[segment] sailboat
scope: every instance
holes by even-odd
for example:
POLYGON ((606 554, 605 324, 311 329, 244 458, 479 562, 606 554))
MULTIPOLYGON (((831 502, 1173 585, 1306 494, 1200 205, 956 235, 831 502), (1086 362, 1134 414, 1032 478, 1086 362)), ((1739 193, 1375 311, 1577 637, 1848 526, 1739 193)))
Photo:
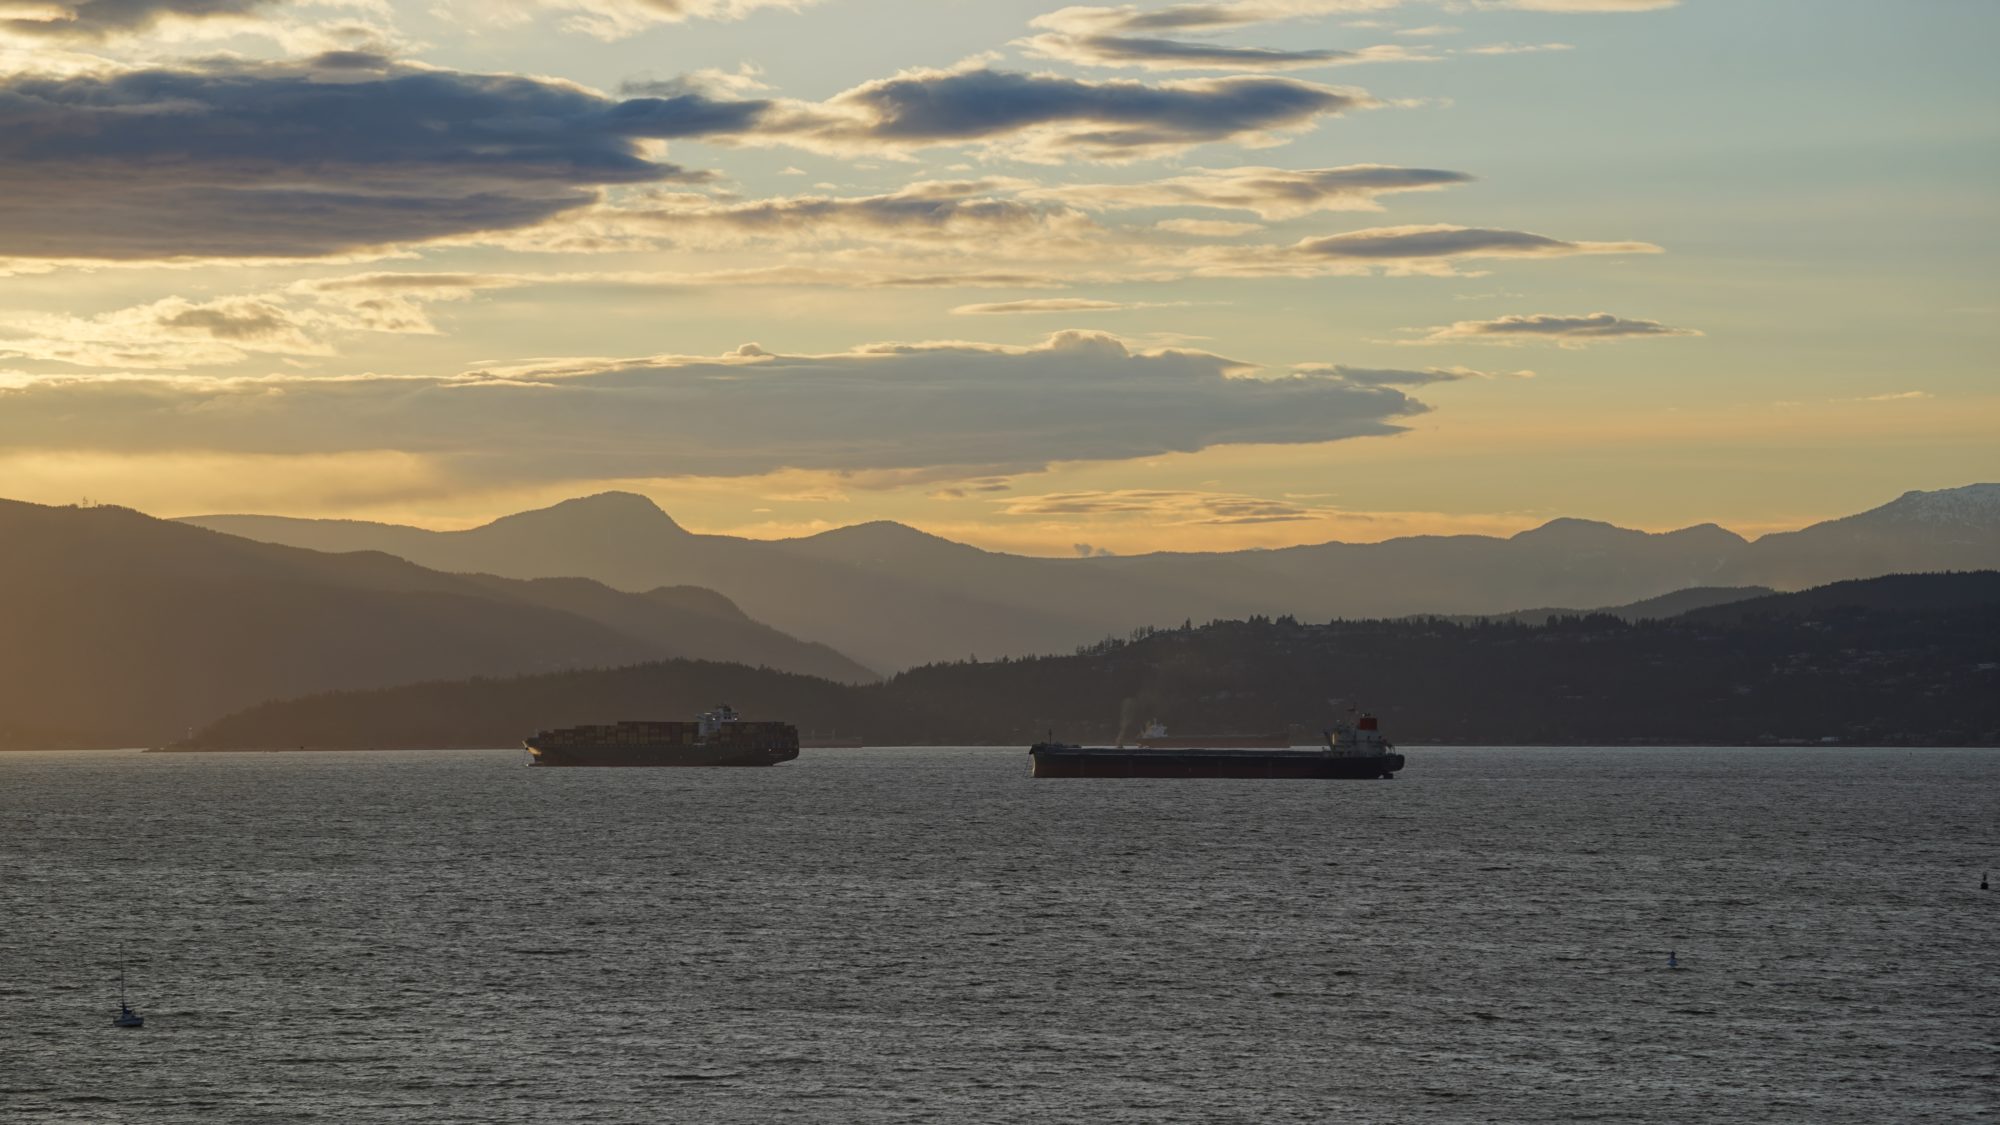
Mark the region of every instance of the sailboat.
POLYGON ((122 966, 119 979, 120 1013, 112 1022, 113 1028, 128 1029, 140 1029, 144 1027, 144 1017, 132 1009, 126 1001, 125 974, 122 966))

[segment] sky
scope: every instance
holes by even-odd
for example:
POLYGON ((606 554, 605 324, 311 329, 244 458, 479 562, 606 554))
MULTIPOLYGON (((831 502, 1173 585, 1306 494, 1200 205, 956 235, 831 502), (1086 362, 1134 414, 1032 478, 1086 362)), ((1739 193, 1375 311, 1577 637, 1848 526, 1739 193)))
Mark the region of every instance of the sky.
POLYGON ((1752 535, 1874 507, 1905 491, 2000 480, 1999 81, 1988 57, 2000 11, 1990 0, 1255 0, 1072 6, 1014 0, 0 0, 0 496, 46 503, 117 503, 164 515, 240 512, 385 520, 448 528, 611 488, 644 493, 694 530, 777 538, 885 518, 989 548, 1041 555, 1232 549, 1434 533, 1511 533, 1563 515, 1658 530, 1712 521, 1752 535))

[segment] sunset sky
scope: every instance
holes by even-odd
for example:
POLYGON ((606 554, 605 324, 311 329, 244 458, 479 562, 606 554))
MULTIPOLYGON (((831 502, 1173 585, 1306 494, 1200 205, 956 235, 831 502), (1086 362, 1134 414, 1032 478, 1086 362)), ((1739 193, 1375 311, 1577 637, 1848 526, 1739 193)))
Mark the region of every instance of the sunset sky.
POLYGON ((1450 531, 1511 532, 1562 514, 1659 529, 1713 520, 1750 535, 1875 506, 1902 492, 2000 479, 2000 271, 2000 81, 1991 60, 2000 4, 1977 0, 1254 0, 1072 7, 1013 0, 0 0, 0 497, 121 503, 166 516, 240 511, 456 526, 612 487, 645 493, 693 529, 770 537, 886 518, 987 547, 1033 553, 1233 548, 1450 531))

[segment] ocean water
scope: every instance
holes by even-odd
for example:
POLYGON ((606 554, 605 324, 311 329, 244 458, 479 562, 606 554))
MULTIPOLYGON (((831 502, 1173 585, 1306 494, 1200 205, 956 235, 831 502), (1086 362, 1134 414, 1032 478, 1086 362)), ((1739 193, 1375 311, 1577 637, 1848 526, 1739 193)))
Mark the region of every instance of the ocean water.
POLYGON ((774 770, 527 770, 512 752, 170 756, 116 753, 0 755, 0 1119, 9 1122, 1645 1122, 1974 1122, 2000 1114, 2000 893, 1977 890, 1982 866, 2000 871, 2000 753, 1980 751, 1416 749, 1396 782, 1030 781, 1024 752, 984 750, 819 751, 774 770), (121 958, 147 1030, 110 1030, 121 958))

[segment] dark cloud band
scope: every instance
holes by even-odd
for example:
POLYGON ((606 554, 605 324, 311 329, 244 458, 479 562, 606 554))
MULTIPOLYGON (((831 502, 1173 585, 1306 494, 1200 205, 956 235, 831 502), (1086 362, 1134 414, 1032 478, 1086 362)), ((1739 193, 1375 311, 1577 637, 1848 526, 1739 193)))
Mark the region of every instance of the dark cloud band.
POLYGON ((1290 50, 1116 35, 1079 35, 1051 32, 1019 41, 1031 54, 1087 66, 1112 67, 1137 67, 1156 70, 1280 70, 1305 69, 1373 62, 1426 61, 1432 58, 1395 46, 1372 47, 1361 50, 1321 49, 1290 50))
POLYGON ((1433 329, 1419 342, 1428 343, 1468 342, 1503 343, 1522 343, 1540 340, 1571 347, 1597 342, 1623 339, 1702 336, 1698 330, 1670 326, 1655 320, 1628 319, 1603 312, 1581 315, 1555 315, 1547 314, 1511 315, 1489 320, 1462 321, 1433 329))
POLYGON ((1377 228, 1302 241, 1291 249, 1299 256, 1329 260, 1385 261, 1469 257, 1551 257, 1597 253, 1658 253, 1658 246, 1634 242, 1575 242, 1522 231, 1447 226, 1377 228))
POLYGON ((39 4, 36 18, 0 15, 0 33, 33 38, 91 41, 143 31, 169 19, 211 20, 249 17, 279 6, 282 0, 68 0, 60 3, 39 4))
MULTIPOLYGON (((1103 82, 979 69, 909 74, 859 86, 822 104, 737 99, 674 83, 655 95, 618 99, 559 81, 420 68, 353 51, 299 65, 219 63, 196 69, 155 68, 70 76, 0 76, 0 257, 123 260, 312 257, 531 226, 596 201, 604 187, 707 177, 649 157, 644 142, 685 138, 879 150, 1024 139, 1053 152, 1116 159, 1306 127, 1319 116, 1376 104, 1364 94, 1280 78, 1240 77, 1169 83, 1103 82)), ((1028 212, 1018 204, 893 198, 845 208, 851 219, 870 213, 912 225, 924 213, 996 220, 1028 212)))
POLYGON ((121 259, 314 256, 402 242, 526 226, 592 201, 599 186, 703 177, 641 155, 641 140, 745 131, 765 103, 723 101, 696 94, 615 101, 585 89, 553 81, 408 68, 377 59, 359 73, 350 59, 334 70, 245 65, 201 70, 154 69, 68 77, 20 75, 0 79, 0 256, 121 259))
POLYGON ((785 356, 749 346, 728 357, 538 366, 480 372, 457 378, 211 382, 103 378, 48 381, 0 391, 0 450, 91 445, 125 454, 189 450, 233 454, 322 454, 393 448, 480 478, 553 480, 685 475, 750 476, 780 469, 913 472, 937 477, 1035 469, 1058 460, 1119 460, 1235 443, 1316 443, 1397 431, 1397 420, 1428 409, 1399 390, 1312 372, 1271 379, 1245 378, 1242 364, 1194 351, 1136 351, 1113 336, 1068 331, 1028 349, 975 344, 878 345, 829 356, 785 356), (756 440, 747 442, 740 427, 715 427, 716 418, 755 418, 756 440), (57 422, 81 414, 94 419, 86 435, 57 422))
POLYGON ((1243 76, 1149 84, 1127 80, 1097 81, 978 68, 914 73, 863 84, 819 106, 797 106, 789 117, 768 118, 764 134, 837 145, 916 147, 994 141, 1040 133, 1043 146, 1058 153, 1111 159, 1173 151, 1209 142, 1245 139, 1308 126, 1317 118, 1380 104, 1363 92, 1277 77, 1243 76))

